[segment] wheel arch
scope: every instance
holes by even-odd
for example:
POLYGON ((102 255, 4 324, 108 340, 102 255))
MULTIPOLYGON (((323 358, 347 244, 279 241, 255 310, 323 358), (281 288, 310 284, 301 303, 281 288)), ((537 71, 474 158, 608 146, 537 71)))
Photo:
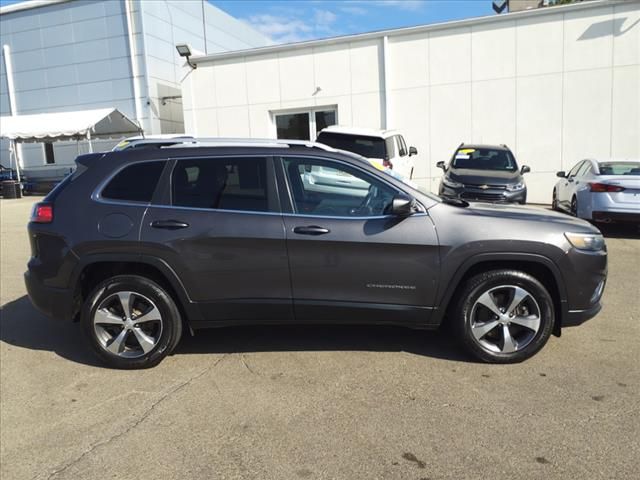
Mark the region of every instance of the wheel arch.
POLYGON ((71 283, 74 293, 75 305, 74 320, 78 320, 80 309, 84 300, 101 281, 116 275, 138 275, 148 278, 162 286, 174 300, 184 320, 188 326, 190 320, 201 320, 201 313, 197 305, 190 300, 188 293, 175 271, 164 261, 154 257, 132 254, 98 254, 89 256, 79 263, 74 272, 71 283))
POLYGON ((561 326, 567 310, 567 294, 561 273, 553 261, 544 255, 520 253, 501 253, 478 254, 468 259, 459 267, 451 278, 441 290, 438 306, 433 313, 438 318, 434 318, 435 323, 445 323, 447 314, 454 303, 454 296, 469 278, 486 271, 504 269, 520 270, 531 275, 543 284, 552 296, 555 314, 555 320, 553 334, 557 336, 561 336, 561 326))

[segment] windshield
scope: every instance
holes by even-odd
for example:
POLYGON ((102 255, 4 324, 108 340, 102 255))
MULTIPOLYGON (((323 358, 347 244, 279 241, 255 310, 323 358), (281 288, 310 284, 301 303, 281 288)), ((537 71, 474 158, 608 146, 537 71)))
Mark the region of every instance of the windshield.
POLYGON ((454 168, 501 171, 513 171, 517 170, 517 165, 512 155, 508 150, 487 148, 461 148, 457 150, 451 165, 454 168))
POLYGON ((640 175, 640 162, 601 162, 598 164, 599 168, 599 175, 640 175))
POLYGON ((343 134, 331 132, 322 132, 318 135, 317 141, 333 148, 349 151, 360 155, 367 158, 376 158, 385 159, 386 155, 385 142, 383 138, 348 134, 343 134))

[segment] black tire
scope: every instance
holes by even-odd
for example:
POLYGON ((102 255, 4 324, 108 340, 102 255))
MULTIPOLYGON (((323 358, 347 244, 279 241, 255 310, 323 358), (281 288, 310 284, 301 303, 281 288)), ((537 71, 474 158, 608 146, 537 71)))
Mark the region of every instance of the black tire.
POLYGON ((571 201, 570 212, 572 216, 578 217, 578 207, 576 195, 575 197, 574 195, 571 201))
POLYGON ((476 275, 464 283, 451 317, 455 334, 466 350, 479 360, 489 363, 517 363, 529 358, 538 352, 547 342, 553 329, 555 318, 553 301, 549 293, 537 279, 526 273, 515 270, 495 270, 476 275), (478 300, 485 294, 496 300, 502 295, 507 305, 514 299, 506 294, 512 286, 514 294, 523 290, 530 295, 516 305, 516 310, 524 309, 525 314, 509 319, 509 312, 505 312, 503 318, 493 314, 478 300), (528 322, 537 315, 539 322, 537 330, 526 328, 518 323, 524 321, 528 322), (509 337, 514 340, 515 350, 510 352, 506 344, 504 332, 505 327, 510 332, 509 337), (497 322, 496 326, 487 331, 479 340, 476 336, 481 328, 497 322), (483 322, 476 320, 483 315, 490 318, 483 322), (506 325, 498 322, 506 322, 506 325), (502 336, 502 348, 500 346, 502 336), (503 353, 503 349, 509 353, 503 353))
MULTIPOLYGON (((85 300, 81 314, 81 321, 83 330, 94 353, 109 367, 121 369, 140 369, 153 367, 159 363, 177 346, 182 334, 182 322, 179 310, 171 296, 160 285, 145 277, 134 275, 120 275, 108 279, 99 284, 85 300), (134 320, 134 305, 149 304, 159 312, 160 319, 152 323, 151 328, 158 334, 154 337, 152 333, 148 338, 155 340, 152 348, 145 352, 141 342, 137 340, 138 333, 133 330, 141 326, 128 326, 129 332, 124 333, 120 343, 125 351, 117 354, 107 350, 107 346, 113 343, 117 332, 122 333, 125 328, 123 319, 123 326, 116 325, 96 326, 93 321, 98 308, 102 306, 104 311, 104 302, 118 302, 115 295, 119 292, 132 298, 130 309, 132 313, 128 317, 134 320), (106 339, 114 331, 111 343, 106 339), (133 355, 128 358, 122 355, 133 355)), ((128 315, 120 313, 116 304, 107 308, 114 318, 120 316, 124 319, 128 315)), ((138 315, 138 319, 144 315, 138 315)))
POLYGON ((557 190, 554 188, 552 195, 552 205, 551 203, 552 210, 557 211, 558 211, 557 190))

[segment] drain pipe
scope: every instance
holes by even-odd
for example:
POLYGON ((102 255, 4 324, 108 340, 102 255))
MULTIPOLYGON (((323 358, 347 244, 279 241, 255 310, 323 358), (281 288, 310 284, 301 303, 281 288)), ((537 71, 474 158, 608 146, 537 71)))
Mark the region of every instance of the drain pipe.
MULTIPOLYGON (((4 44, 3 47, 3 54, 7 83, 7 87, 11 116, 17 116, 18 112, 17 111, 15 96, 15 89, 13 72, 9 45, 4 44)), ((22 153, 22 145, 13 138, 10 142, 10 151, 12 152, 16 162, 16 180, 20 183, 20 173, 22 153)))
POLYGON ((384 112, 382 116, 382 129, 387 130, 389 127, 389 108, 388 85, 388 80, 389 74, 387 66, 388 66, 388 37, 386 34, 382 39, 382 64, 381 66, 383 75, 382 76, 382 86, 381 90, 382 100, 382 108, 384 112))
POLYGON ((132 73, 132 82, 134 97, 134 101, 136 122, 139 129, 143 130, 141 121, 142 117, 142 108, 140 96, 140 88, 136 73, 139 73, 139 67, 136 55, 136 50, 133 32, 133 18, 131 0, 124 0, 126 15, 127 29, 129 49, 130 64, 132 73))

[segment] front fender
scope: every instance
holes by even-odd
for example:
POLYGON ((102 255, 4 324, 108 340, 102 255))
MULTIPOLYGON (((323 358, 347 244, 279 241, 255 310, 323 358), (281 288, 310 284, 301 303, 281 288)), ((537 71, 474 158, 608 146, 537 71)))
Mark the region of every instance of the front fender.
POLYGON ((510 264, 516 266, 526 264, 539 265, 544 267, 552 274, 557 291, 557 299, 559 303, 557 329, 555 333, 559 335, 559 328, 567 314, 567 293, 562 274, 554 261, 549 257, 539 254, 519 252, 491 252, 476 254, 466 259, 455 268, 449 271, 454 272, 448 276, 443 273, 437 295, 437 303, 433 313, 433 323, 440 324, 444 319, 446 312, 454 294, 467 274, 475 267, 486 262, 488 268, 494 269, 503 268, 512 268, 510 264))

